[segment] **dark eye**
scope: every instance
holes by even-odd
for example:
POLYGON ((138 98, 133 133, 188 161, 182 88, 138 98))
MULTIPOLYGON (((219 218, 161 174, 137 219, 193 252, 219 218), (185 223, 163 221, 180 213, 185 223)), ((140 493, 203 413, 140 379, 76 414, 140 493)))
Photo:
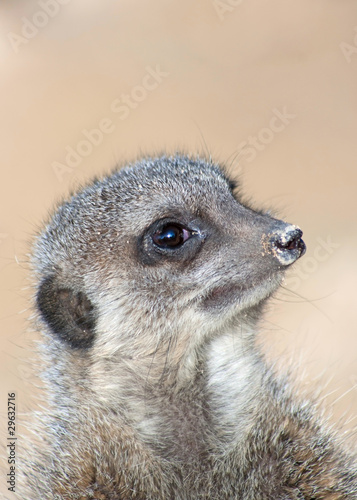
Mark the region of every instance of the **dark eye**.
POLYGON ((155 232, 152 238, 154 243, 158 246, 162 248, 176 248, 182 245, 191 235, 191 232, 179 225, 170 223, 166 225, 159 230, 155 232))

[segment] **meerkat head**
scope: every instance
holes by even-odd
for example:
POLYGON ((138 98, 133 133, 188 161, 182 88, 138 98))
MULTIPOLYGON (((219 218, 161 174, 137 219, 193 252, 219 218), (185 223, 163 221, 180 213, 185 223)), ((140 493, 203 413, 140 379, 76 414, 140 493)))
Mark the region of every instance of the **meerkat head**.
POLYGON ((135 352, 186 331, 192 337, 198 337, 222 329, 224 323, 233 318, 252 316, 259 306, 278 287, 286 268, 305 252, 300 229, 243 205, 235 195, 232 183, 218 166, 204 160, 176 156, 142 160, 101 180, 97 180, 61 205, 36 243, 34 265, 38 280, 37 306, 46 330, 55 341, 71 349, 89 350, 98 344, 114 353, 128 346, 135 352))

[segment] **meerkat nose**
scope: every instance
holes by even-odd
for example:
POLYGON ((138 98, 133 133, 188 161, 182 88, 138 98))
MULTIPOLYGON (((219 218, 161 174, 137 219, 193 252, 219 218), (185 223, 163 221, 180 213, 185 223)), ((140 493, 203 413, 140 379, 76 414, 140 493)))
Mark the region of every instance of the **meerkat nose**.
POLYGON ((296 226, 287 223, 283 228, 280 228, 274 232, 271 239, 270 238, 271 250, 281 265, 288 266, 294 262, 304 254, 306 250, 306 246, 302 238, 302 230, 296 226))

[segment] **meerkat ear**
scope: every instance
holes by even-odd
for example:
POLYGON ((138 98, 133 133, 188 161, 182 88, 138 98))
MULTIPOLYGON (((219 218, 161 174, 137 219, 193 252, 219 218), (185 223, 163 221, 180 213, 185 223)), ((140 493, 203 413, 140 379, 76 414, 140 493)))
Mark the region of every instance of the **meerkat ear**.
POLYGON ((52 276, 45 279, 42 283, 37 294, 37 306, 43 319, 49 327, 51 332, 65 342, 72 348, 79 348, 86 349, 92 347, 95 337, 95 314, 94 307, 84 292, 61 286, 57 283, 56 276, 52 276))

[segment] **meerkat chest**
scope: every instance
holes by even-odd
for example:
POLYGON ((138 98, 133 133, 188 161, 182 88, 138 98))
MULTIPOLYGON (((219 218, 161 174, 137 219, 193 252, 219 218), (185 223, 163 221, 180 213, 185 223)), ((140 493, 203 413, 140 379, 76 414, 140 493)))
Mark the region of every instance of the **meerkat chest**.
POLYGON ((188 463, 192 461, 197 457, 202 455, 206 447, 207 421, 207 413, 205 409, 205 402, 198 390, 193 390, 189 393, 167 395, 166 398, 159 397, 146 402, 145 406, 135 420, 135 426, 140 436, 140 439, 157 454, 165 459, 188 463))

